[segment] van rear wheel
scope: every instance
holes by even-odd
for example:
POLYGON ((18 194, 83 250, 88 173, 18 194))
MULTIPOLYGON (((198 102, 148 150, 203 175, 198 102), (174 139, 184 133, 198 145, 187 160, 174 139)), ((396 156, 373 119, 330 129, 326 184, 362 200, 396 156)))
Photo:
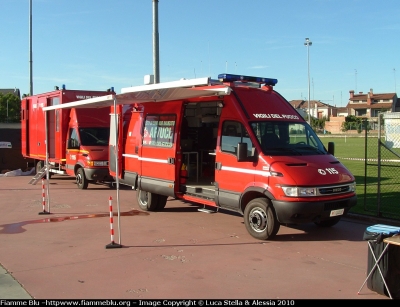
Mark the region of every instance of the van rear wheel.
POLYGON ((162 211, 164 208, 166 204, 168 197, 169 196, 159 195, 158 196, 158 200, 157 209, 158 211, 162 211))
POLYGON ((156 211, 158 210, 159 202, 159 195, 154 193, 149 192, 139 189, 136 191, 137 197, 137 201, 140 209, 146 211, 156 211))
POLYGON ((280 227, 280 224, 276 216, 275 211, 270 201, 264 198, 256 198, 249 202, 244 211, 244 222, 247 230, 254 238, 262 240, 272 239, 278 232, 280 227))

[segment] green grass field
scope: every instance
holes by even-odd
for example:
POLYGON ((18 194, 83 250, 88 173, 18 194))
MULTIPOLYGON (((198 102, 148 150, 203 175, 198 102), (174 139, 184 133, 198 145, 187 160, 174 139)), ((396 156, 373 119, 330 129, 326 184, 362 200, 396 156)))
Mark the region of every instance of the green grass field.
POLYGON ((381 148, 381 160, 380 176, 378 172, 378 137, 368 137, 367 146, 365 146, 365 137, 356 136, 352 137, 346 136, 341 137, 321 136, 321 140, 327 149, 329 142, 335 142, 335 155, 352 173, 356 177, 358 201, 357 204, 350 212, 360 214, 375 216, 380 216, 389 218, 400 219, 400 206, 397 205, 400 194, 400 179, 398 174, 400 165, 398 156, 389 150, 381 148), (366 149, 367 147, 367 154, 368 162, 365 164, 366 149), (379 175, 381 180, 378 182, 379 175))

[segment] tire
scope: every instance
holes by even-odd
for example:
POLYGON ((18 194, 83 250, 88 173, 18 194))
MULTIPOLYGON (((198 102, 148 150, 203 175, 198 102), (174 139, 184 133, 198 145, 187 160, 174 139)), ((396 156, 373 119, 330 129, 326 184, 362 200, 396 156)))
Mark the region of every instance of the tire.
POLYGON ((140 209, 144 211, 157 211, 158 209, 159 199, 159 195, 154 193, 148 192, 138 189, 136 192, 137 196, 137 201, 140 209))
POLYGON ((246 228, 250 235, 257 239, 262 240, 272 239, 278 232, 280 227, 280 224, 276 216, 275 210, 274 210, 270 201, 265 198, 256 198, 249 202, 244 211, 244 221, 246 228))
POLYGON ((160 195, 158 195, 158 199, 157 208, 158 211, 162 211, 165 207, 167 202, 168 196, 160 195))
POLYGON ((334 217, 336 218, 331 218, 326 220, 315 222, 314 222, 317 226, 322 227, 331 227, 335 225, 340 221, 341 217, 334 217))
POLYGON ((89 182, 85 175, 84 170, 83 168, 79 168, 77 171, 76 176, 76 182, 79 189, 87 189, 89 182))

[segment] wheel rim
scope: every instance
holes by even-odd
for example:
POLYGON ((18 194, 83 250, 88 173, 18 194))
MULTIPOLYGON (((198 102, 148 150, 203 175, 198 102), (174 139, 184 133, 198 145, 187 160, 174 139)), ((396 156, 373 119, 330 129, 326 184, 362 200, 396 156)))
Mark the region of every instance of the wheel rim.
POLYGON ((148 202, 148 193, 146 192, 141 191, 139 197, 140 201, 143 206, 147 206, 148 202))
POLYGON ((82 176, 80 172, 79 171, 76 177, 76 181, 79 186, 81 186, 83 184, 83 180, 82 176))
POLYGON ((264 232, 267 227, 267 215, 265 211, 259 208, 255 208, 250 212, 249 217, 249 224, 252 229, 256 232, 264 232))

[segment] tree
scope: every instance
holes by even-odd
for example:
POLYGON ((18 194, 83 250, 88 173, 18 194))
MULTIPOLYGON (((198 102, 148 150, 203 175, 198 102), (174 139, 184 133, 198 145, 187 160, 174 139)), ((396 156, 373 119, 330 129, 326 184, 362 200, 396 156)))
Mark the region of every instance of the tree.
POLYGON ((360 127, 362 127, 362 118, 354 116, 355 115, 349 115, 347 116, 346 116, 345 120, 342 124, 342 131, 345 132, 349 130, 357 130, 360 134, 361 132, 360 127))
POLYGON ((20 98, 11 93, 4 94, 0 93, 0 122, 19 122, 20 120, 20 115, 21 103, 20 98))
POLYGON ((327 120, 326 117, 321 118, 323 119, 311 118, 311 124, 312 128, 316 131, 319 131, 324 129, 326 120, 327 120))

